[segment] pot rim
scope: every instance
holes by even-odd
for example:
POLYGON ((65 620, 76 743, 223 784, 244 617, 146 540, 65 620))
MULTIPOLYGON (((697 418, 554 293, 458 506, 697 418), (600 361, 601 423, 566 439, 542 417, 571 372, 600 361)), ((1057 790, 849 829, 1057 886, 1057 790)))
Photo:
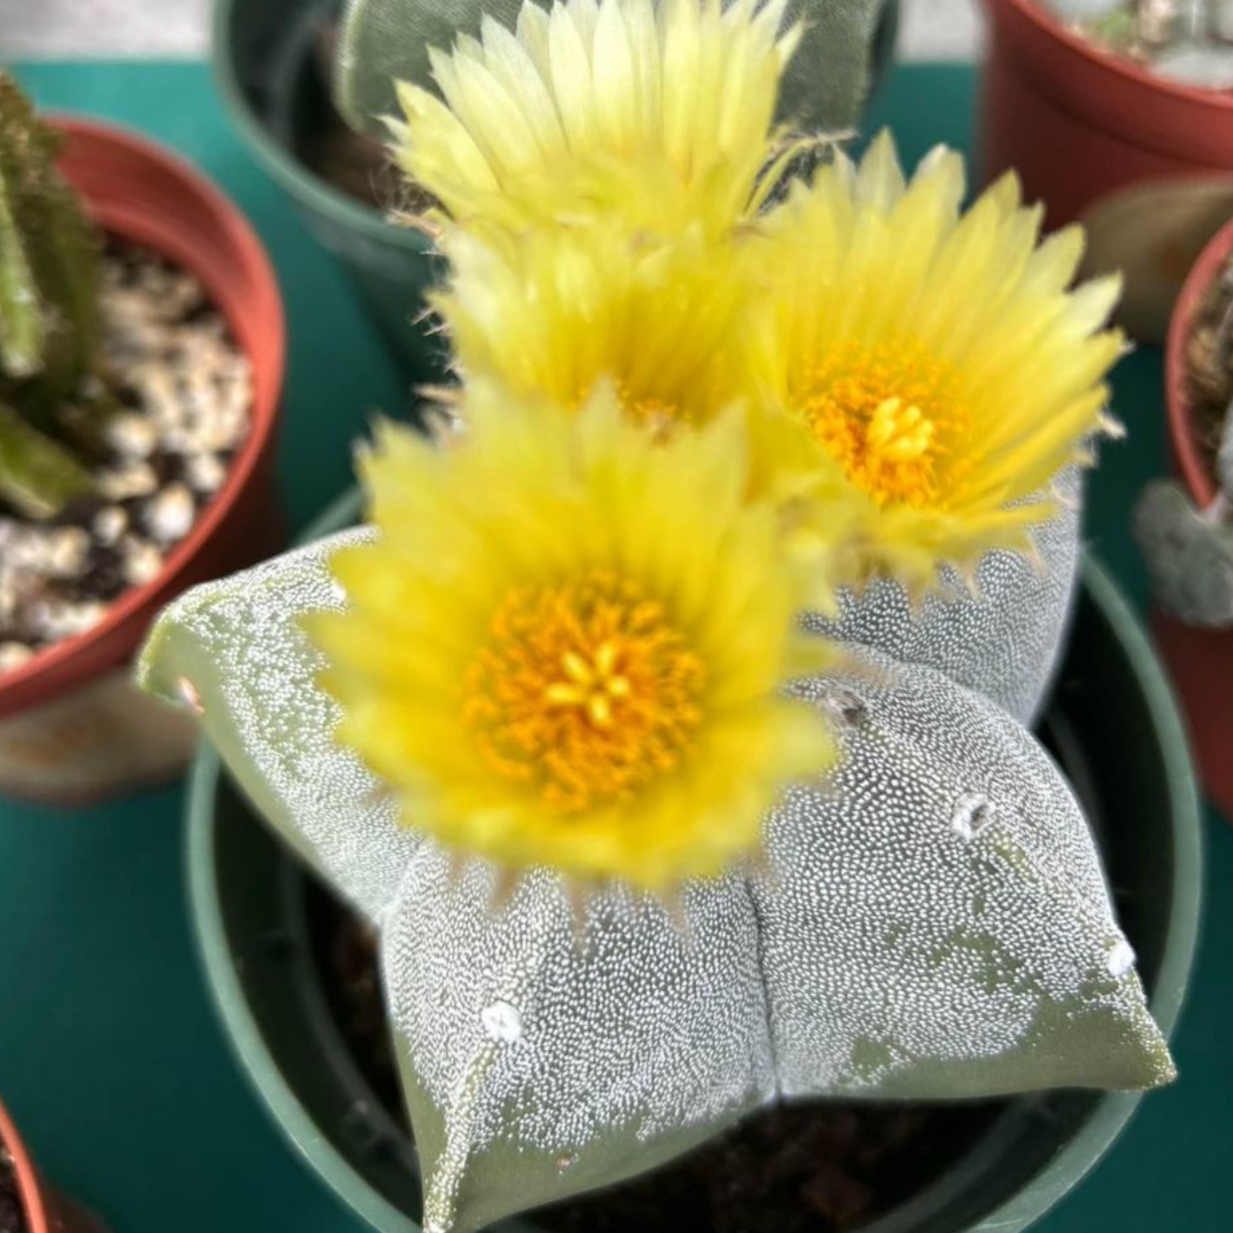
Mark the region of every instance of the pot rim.
MULTIPOLYGON (((286 1136, 336 1195, 383 1233, 421 1233, 421 1226, 385 1199, 328 1140, 281 1072, 249 1007, 230 955, 214 869, 214 805, 223 768, 214 747, 205 739, 192 771, 186 803, 186 862, 194 929, 213 998, 247 1077, 286 1136)), ((1183 1005, 1193 962, 1199 922, 1202 862, 1200 808, 1185 735, 1169 685, 1140 623, 1107 571, 1087 552, 1082 564, 1082 584, 1126 651, 1125 657, 1144 697, 1161 750, 1167 780, 1172 836, 1172 916, 1150 1000, 1151 1010, 1166 1038, 1171 1036, 1183 1005)), ((1102 1159, 1135 1111, 1143 1092, 1102 1092, 1091 1113, 1030 1184, 980 1219, 980 1226, 1022 1230, 1046 1213, 1102 1159)), ((354 523, 360 511, 360 494, 354 487, 335 499, 297 541, 305 544, 354 523)), ((911 1228, 901 1218, 954 1180, 949 1173, 868 1227, 868 1233, 911 1228)), ((530 1216, 502 1222, 502 1233, 542 1233, 530 1216)))
POLYGON ((1138 66, 1133 61, 1102 48, 1069 29, 1038 0, 982 0, 993 16, 998 9, 1011 10, 1038 30, 1040 34, 1061 44, 1072 54, 1092 62, 1097 67, 1122 78, 1142 89, 1165 94, 1184 102, 1233 115, 1233 93, 1192 86, 1163 77, 1138 66))
POLYGON ((291 195, 339 225, 373 240, 415 253, 427 254, 432 251, 431 242, 425 234, 414 228, 398 226, 386 220, 378 210, 365 206, 312 171, 271 134, 254 109, 239 79, 230 34, 234 14, 247 0, 216 0, 211 25, 211 58, 214 78, 228 115, 268 173, 291 195))
POLYGON ((30 1233, 49 1233, 49 1227, 47 1211, 38 1174, 22 1139, 4 1105, 0 1101, 0 1145, 6 1148, 12 1160, 17 1184, 17 1189, 23 1212, 30 1226, 30 1233))
MULTIPOLYGON (((223 222, 230 242, 255 285, 255 314, 265 322, 269 344, 262 361, 273 375, 264 397, 255 382, 249 429, 228 468, 223 485, 201 511, 187 535, 173 548, 152 580, 129 588, 108 605, 104 617, 93 627, 41 649, 23 664, 0 674, 0 719, 47 701, 117 666, 134 648, 142 633, 136 630, 130 645, 108 655, 83 673, 64 667, 112 635, 117 628, 156 602, 172 581, 212 538, 248 486, 272 443, 285 376, 286 330, 282 300, 271 261, 251 224, 220 188, 186 160, 158 142, 123 125, 54 112, 46 117, 53 127, 70 138, 117 149, 163 169, 208 207, 209 212, 223 222), (64 669, 51 690, 39 689, 43 673, 64 669)), ((162 251, 155 228, 142 218, 140 205, 96 202, 83 193, 90 214, 103 230, 162 251)), ((210 285, 204 270, 176 257, 169 258, 210 285)), ((256 357, 250 352, 247 356, 256 368, 256 357)))
POLYGON ((1233 219, 1230 219, 1208 243, 1187 275, 1172 314, 1165 346, 1166 417, 1173 460, 1195 503, 1202 508, 1210 504, 1216 495, 1215 477, 1199 451, 1192 420, 1193 408, 1188 391, 1186 349, 1194 319, 1221 266, 1233 255, 1233 219))

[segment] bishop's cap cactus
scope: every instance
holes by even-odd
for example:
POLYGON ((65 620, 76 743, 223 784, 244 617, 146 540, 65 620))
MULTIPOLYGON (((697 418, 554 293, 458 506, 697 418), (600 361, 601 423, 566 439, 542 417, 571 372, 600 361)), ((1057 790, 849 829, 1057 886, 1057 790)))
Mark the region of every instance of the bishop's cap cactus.
MULTIPOLYGON (((1172 1078, 1080 808, 1054 765, 1001 701, 1027 717, 1038 704, 1064 623, 1075 558, 1074 475, 1105 420, 1103 376, 1122 344, 1104 325, 1117 289, 1108 279, 1067 292, 1082 246, 1073 230, 1037 245, 1039 219, 1006 179, 962 214, 963 168, 941 151, 908 180, 885 138, 857 165, 844 158, 771 200, 760 190, 785 174, 773 96, 792 40, 782 5, 675 0, 569 0, 550 15, 524 8, 516 34, 488 23, 432 62, 444 101, 413 82, 396 140, 404 163, 438 199, 442 249, 455 267, 437 303, 458 354, 457 435, 442 443, 387 428, 362 465, 371 525, 182 596, 157 622, 138 669, 147 689, 193 702, 232 773, 273 826, 376 926, 400 1073, 424 1170, 427 1233, 474 1229, 503 1215, 611 1183, 672 1158, 754 1109, 784 1098, 936 1099, 1065 1086, 1148 1088, 1172 1078), (649 222, 641 207, 662 174, 669 207, 649 222), (630 140, 602 147, 609 120, 630 140)), ((362 0, 352 8, 351 53, 379 26, 364 23, 390 6, 362 0)))
POLYGON ((505 1214, 623 1179, 680 1153, 752 1110, 785 1097, 950 1098, 1055 1086, 1151 1087, 1172 1077, 1170 1056, 1145 1006, 1130 946, 1116 925, 1091 837, 1068 786, 1025 729, 995 705, 935 672, 860 649, 786 642, 795 567, 773 548, 776 520, 767 506, 742 506, 741 436, 733 419, 662 446, 621 421, 612 395, 579 411, 522 408, 474 387, 470 435, 447 452, 391 429, 368 467, 376 529, 354 532, 188 594, 162 616, 141 661, 143 683, 170 699, 189 696, 234 773, 269 820, 377 925, 396 1049, 425 1175, 425 1228, 473 1230, 505 1214), (775 687, 820 657, 832 666, 778 698, 775 687), (765 820, 775 789, 796 780, 765 820), (837 743, 839 770, 823 779, 837 743))

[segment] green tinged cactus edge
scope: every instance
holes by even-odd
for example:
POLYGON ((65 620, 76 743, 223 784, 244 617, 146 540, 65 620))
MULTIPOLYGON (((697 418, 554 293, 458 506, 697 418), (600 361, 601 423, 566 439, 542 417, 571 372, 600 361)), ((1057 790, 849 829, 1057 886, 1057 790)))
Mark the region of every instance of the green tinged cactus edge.
POLYGON ((107 412, 106 396, 90 388, 96 369, 100 332, 97 286, 100 240, 75 194, 54 167, 61 138, 38 119, 31 104, 8 73, 0 72, 0 500, 29 518, 53 518, 69 501, 90 491, 91 481, 84 454, 75 441, 93 416, 107 412))

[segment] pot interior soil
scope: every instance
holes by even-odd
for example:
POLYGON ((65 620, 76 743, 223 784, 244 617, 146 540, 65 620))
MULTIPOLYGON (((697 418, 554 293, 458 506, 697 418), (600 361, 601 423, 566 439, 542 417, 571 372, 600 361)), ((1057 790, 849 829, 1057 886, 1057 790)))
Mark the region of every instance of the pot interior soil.
POLYGON ((1187 392, 1195 438, 1210 471, 1214 469, 1214 460, 1233 398, 1233 256, 1229 256, 1198 305, 1184 353, 1187 392))
POLYGON ((28 1224, 18 1190, 17 1181, 13 1160, 5 1144, 0 1140, 0 1233, 28 1233, 28 1224))
POLYGON ((145 249, 112 240, 104 257, 100 286, 103 331, 101 361, 119 406, 85 438, 96 490, 47 523, 24 520, 0 507, 0 673, 20 665, 40 648, 91 628, 124 591, 152 579, 224 482, 232 459, 248 431, 253 393, 251 367, 197 278, 145 249))
MULTIPOLYGON (((1002 1100, 944 1105, 892 1105, 831 1102, 777 1107, 754 1116, 679 1161, 613 1189, 536 1212, 536 1225, 560 1233, 831 1233, 857 1229, 917 1193, 978 1140, 1007 1105, 1002 1100)), ((317 883, 311 883, 308 902, 312 941, 330 1008, 360 1070, 387 1111, 410 1134, 402 1103, 379 978, 374 936, 370 928, 317 883)))

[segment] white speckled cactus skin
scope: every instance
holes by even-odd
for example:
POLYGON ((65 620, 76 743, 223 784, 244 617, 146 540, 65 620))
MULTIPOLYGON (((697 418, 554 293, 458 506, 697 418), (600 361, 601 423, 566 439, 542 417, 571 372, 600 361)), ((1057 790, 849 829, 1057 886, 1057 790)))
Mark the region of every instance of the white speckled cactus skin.
POLYGON ((1000 708, 931 668, 853 650, 862 669, 800 686, 841 733, 844 760, 829 784, 792 790, 768 820, 766 869, 683 888, 679 912, 616 887, 593 894, 580 914, 560 878, 543 870, 526 876, 499 912, 492 904, 496 873, 476 862, 452 885, 449 856, 434 842, 401 829, 366 771, 328 739, 336 711, 313 682, 320 660, 296 627, 297 613, 341 602, 324 560, 347 535, 182 597, 162 619, 142 660, 146 686, 173 696, 187 677, 201 702, 205 726, 246 791, 311 861, 379 924, 385 980, 406 1091, 425 1172, 427 1233, 476 1229, 501 1216, 627 1177, 686 1150, 755 1107, 785 1097, 945 1098, 1059 1086, 1150 1087, 1172 1078, 1170 1055, 1146 1008, 1130 948, 1115 924, 1094 844, 1067 784, 1028 732, 1000 708))
POLYGON ((1082 484, 1078 471, 1071 469, 1059 478, 1057 489, 1066 502, 1054 519, 1033 530, 1038 560, 1007 551, 988 552, 978 565, 974 593, 953 570, 943 570, 944 587, 915 608, 903 586, 892 580, 876 580, 858 597, 848 591, 840 592, 838 617, 828 620, 811 614, 810 626, 839 641, 875 648, 903 661, 939 669, 953 680, 990 698, 1029 727, 1040 710, 1057 666, 1072 605, 1079 558, 1082 484))
POLYGON ((1134 532, 1145 558, 1156 600, 1165 610, 1186 623, 1200 628, 1233 629, 1233 414, 1227 415, 1215 464, 1217 492, 1207 509, 1197 509, 1185 488, 1175 480, 1155 480, 1146 487, 1135 507, 1133 519, 1134 532))
POLYGON ((337 745, 331 734, 340 714, 337 704, 314 683, 325 662, 297 625, 300 613, 342 607, 343 595, 324 567, 330 551, 373 534, 364 527, 282 556, 232 578, 201 585, 169 607, 157 626, 137 672, 139 682, 174 701, 184 701, 183 681, 189 681, 206 729, 236 779, 258 810, 303 857, 367 917, 376 921, 393 898, 407 862, 421 841, 398 823, 397 804, 381 791, 379 782, 355 755, 337 745))

